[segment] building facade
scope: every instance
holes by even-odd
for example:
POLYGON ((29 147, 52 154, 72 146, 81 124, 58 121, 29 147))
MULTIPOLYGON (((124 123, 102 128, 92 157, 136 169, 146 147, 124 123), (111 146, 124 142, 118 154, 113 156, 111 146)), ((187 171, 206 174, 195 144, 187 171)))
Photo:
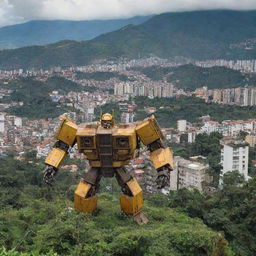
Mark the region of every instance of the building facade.
POLYGON ((185 120, 178 120, 177 123, 177 130, 181 132, 186 131, 187 127, 187 121, 185 120))
POLYGON ((207 174, 207 170, 209 167, 209 165, 194 161, 184 159, 184 158, 175 155, 174 160, 174 169, 171 173, 170 182, 170 190, 177 190, 183 188, 195 188, 199 190, 199 191, 203 191, 204 189, 205 184, 209 183, 211 181, 211 177, 207 174))
POLYGON ((220 185, 222 184, 222 179, 223 175, 229 172, 237 171, 244 176, 245 180, 248 180, 249 176, 248 175, 248 166, 249 148, 248 144, 244 141, 226 138, 225 138, 221 140, 222 149, 221 152, 221 158, 222 170, 221 174, 220 185))

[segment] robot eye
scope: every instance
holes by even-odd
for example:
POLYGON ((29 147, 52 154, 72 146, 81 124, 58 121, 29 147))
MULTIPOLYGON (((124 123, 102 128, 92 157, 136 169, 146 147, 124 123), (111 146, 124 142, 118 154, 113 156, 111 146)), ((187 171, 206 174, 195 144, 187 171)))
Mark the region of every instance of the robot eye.
POLYGON ((86 145, 90 144, 90 139, 85 139, 84 142, 86 145))
POLYGON ((80 137, 81 145, 84 149, 85 148, 92 147, 93 143, 93 138, 88 136, 82 136, 80 137))
POLYGON ((120 138, 117 138, 117 146, 122 147, 129 147, 129 139, 124 137, 120 138))

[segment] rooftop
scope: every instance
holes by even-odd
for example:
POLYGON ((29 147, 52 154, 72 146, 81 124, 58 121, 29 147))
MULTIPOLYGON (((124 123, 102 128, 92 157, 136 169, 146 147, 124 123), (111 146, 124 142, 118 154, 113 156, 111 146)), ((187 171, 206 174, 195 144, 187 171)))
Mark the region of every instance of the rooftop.
POLYGON ((177 161, 179 166, 180 166, 194 170, 200 171, 205 169, 210 167, 208 166, 210 165, 194 161, 184 159, 184 158, 177 156, 175 158, 174 156, 174 160, 177 164, 177 161))
POLYGON ((221 141, 220 139, 220 144, 223 145, 225 145, 235 148, 248 146, 249 145, 246 141, 238 139, 235 139, 231 137, 224 137, 221 141))

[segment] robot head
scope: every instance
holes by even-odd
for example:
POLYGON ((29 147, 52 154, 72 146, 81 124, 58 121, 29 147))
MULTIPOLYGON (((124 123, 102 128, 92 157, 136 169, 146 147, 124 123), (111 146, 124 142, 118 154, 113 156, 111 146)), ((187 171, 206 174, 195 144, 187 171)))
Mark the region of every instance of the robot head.
POLYGON ((101 123, 102 127, 106 128, 107 129, 108 129, 114 126, 114 120, 112 115, 108 113, 104 114, 101 116, 101 123))

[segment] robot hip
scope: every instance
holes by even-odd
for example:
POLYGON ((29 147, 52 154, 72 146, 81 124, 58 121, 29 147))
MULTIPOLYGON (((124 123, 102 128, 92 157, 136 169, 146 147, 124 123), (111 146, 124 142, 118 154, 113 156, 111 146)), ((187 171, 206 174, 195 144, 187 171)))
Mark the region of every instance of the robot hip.
POLYGON ((114 168, 110 167, 102 167, 100 168, 102 176, 105 177, 113 177, 115 173, 115 172, 114 168))

